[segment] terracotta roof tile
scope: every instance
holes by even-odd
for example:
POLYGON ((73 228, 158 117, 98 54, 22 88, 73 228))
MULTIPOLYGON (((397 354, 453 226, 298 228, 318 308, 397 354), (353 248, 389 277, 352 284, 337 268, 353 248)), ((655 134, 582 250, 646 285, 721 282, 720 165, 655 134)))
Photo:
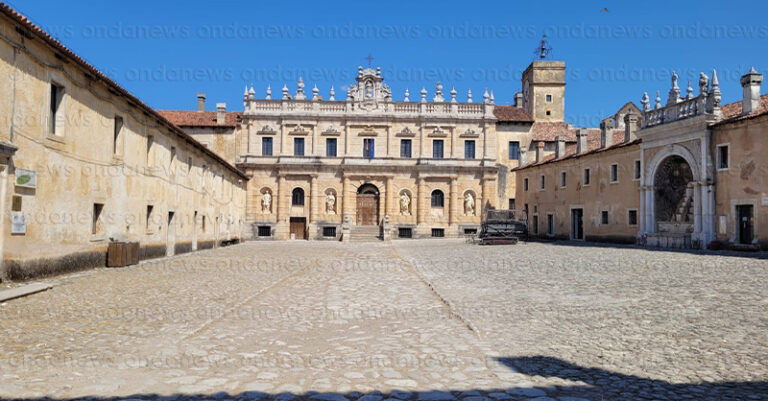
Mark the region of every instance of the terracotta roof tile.
POLYGON ((766 95, 762 95, 760 99, 761 106, 757 111, 747 115, 741 115, 742 107, 742 101, 735 102, 722 106, 721 108, 724 118, 712 125, 717 125, 726 124, 756 117, 768 114, 768 94, 766 95))
MULTIPOLYGON (((583 156, 609 150, 616 149, 640 142, 640 138, 630 142, 624 142, 625 130, 617 129, 612 129, 613 141, 613 145, 607 148, 601 148, 601 135, 600 130, 592 129, 588 129, 587 144, 587 152, 580 154, 576 154, 577 146, 574 142, 566 145, 566 154, 562 157, 556 159, 554 154, 550 154, 544 157, 543 161, 528 164, 512 169, 513 171, 522 170, 531 167, 583 156)), ((575 143, 577 130, 572 129, 575 143)), ((536 152, 531 150, 531 153, 536 152)), ((535 154, 530 156, 535 156, 535 154)))
POLYGON ((515 106, 507 105, 495 105, 493 111, 495 116, 499 122, 533 122, 533 120, 527 112, 521 108, 515 106))
POLYGON ((244 173, 198 142, 178 127, 174 125, 155 110, 144 103, 75 53, 60 42, 51 36, 41 28, 33 23, 26 17, 5 3, 0 2, 0 13, 19 24, 28 31, 26 34, 38 36, 45 43, 71 60, 110 88, 122 95, 127 101, 148 114, 153 116, 163 123, 169 129, 184 140, 191 144, 199 150, 217 161, 222 165, 245 180, 249 179, 244 173))
POLYGON ((158 110, 158 112, 171 122, 180 127, 234 127, 242 121, 242 114, 239 112, 227 112, 224 125, 217 125, 217 112, 213 111, 197 111, 175 110, 158 110))

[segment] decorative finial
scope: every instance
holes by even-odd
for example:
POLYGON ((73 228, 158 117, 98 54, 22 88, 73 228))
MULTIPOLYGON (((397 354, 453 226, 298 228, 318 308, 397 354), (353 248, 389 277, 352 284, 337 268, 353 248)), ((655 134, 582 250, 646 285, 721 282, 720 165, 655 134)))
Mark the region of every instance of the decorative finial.
POLYGON ((471 89, 468 89, 467 96, 467 103, 472 103, 472 94, 471 89))
POLYGON ((252 96, 256 94, 254 93, 256 93, 254 89, 253 84, 251 84, 250 88, 248 94, 249 92, 250 97, 254 97, 252 96))
POLYGON ((483 95, 484 103, 488 103, 489 101, 489 97, 490 97, 488 92, 487 87, 484 91, 483 95))
POLYGON ((421 102, 426 102, 426 100, 427 90, 423 87, 421 91, 421 102))
POLYGON ((495 100, 493 90, 491 90, 490 95, 490 103, 493 104, 495 100))
POLYGON ((435 94, 433 100, 435 102, 443 102, 444 100, 442 92, 443 87, 439 80, 436 84, 435 88, 436 88, 435 94))
POLYGON ((687 95, 686 94, 686 99, 692 99, 694 98, 693 91, 690 80, 689 79, 686 91, 687 95))
POLYGON ((269 84, 266 91, 266 95, 265 99, 270 100, 271 98, 271 87, 269 84))
POLYGON ((721 97, 721 92, 719 88, 719 83, 717 75, 716 69, 713 69, 710 94, 712 95, 712 101, 711 108, 713 112, 720 107, 721 97))
POLYGON ((330 89, 330 92, 329 101, 335 101, 335 92, 333 84, 330 89))
POLYGON ((247 97, 248 93, 248 86, 246 83, 244 93, 244 97, 247 97))
POLYGON ((286 100, 291 98, 290 97, 289 91, 286 84, 285 83, 282 89, 282 99, 286 100))
POLYGON ((319 94, 319 89, 318 89, 316 84, 315 84, 312 90, 313 96, 312 100, 321 100, 321 96, 319 94))
POLYGON ((299 100, 303 100, 307 98, 306 97, 304 93, 304 88, 305 84, 304 83, 302 77, 300 77, 297 83, 297 89, 295 97, 295 99, 299 100))
POLYGON ((457 92, 456 91, 454 86, 450 92, 451 96, 451 103, 455 103, 457 102, 456 97, 457 92))
POLYGON ((660 91, 657 90, 655 101, 655 109, 659 109, 662 107, 661 104, 660 91))
POLYGON ((372 64, 372 62, 374 59, 374 58, 369 52, 369 54, 366 58, 365 56, 365 61, 366 59, 370 68, 372 64))
POLYGON ((404 97, 403 101, 405 102, 409 102, 409 90, 407 87, 404 94, 404 97))
POLYGON ((647 92, 644 92, 642 97, 641 99, 641 103, 643 107, 643 111, 646 112, 650 110, 650 100, 648 95, 647 92))

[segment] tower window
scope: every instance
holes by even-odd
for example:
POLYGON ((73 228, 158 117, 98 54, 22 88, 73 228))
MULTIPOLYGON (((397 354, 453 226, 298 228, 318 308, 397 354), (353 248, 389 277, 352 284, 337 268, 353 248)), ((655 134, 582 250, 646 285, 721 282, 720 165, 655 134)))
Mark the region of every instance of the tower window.
POLYGON ((552 102, 552 95, 548 94, 546 96, 546 101, 548 102, 552 102))

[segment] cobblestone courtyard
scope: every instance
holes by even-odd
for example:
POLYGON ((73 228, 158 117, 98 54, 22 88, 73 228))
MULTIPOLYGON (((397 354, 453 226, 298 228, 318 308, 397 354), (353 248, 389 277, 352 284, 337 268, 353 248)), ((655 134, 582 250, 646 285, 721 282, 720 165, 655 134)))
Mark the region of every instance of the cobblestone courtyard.
POLYGON ((325 401, 402 399, 479 401, 504 400, 768 400, 768 260, 741 256, 649 251, 630 248, 531 243, 512 246, 481 247, 454 240, 417 240, 386 243, 256 242, 155 261, 124 269, 99 269, 53 279, 59 284, 51 290, 0 304, 0 398, 67 398, 88 397, 289 399, 297 396, 325 401))

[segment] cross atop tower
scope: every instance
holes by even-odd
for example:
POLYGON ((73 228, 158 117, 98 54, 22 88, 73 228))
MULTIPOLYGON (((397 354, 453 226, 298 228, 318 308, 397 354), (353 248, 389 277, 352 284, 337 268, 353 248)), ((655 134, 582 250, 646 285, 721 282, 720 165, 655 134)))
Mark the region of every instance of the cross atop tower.
POLYGON ((547 38, 546 34, 544 34, 541 39, 540 44, 536 49, 534 52, 538 57, 540 59, 546 59, 552 51, 552 47, 549 44, 546 39, 547 38))
POLYGON ((372 62, 374 59, 374 57, 369 53, 370 54, 366 57, 364 59, 368 61, 368 64, 370 68, 372 64, 372 62))

